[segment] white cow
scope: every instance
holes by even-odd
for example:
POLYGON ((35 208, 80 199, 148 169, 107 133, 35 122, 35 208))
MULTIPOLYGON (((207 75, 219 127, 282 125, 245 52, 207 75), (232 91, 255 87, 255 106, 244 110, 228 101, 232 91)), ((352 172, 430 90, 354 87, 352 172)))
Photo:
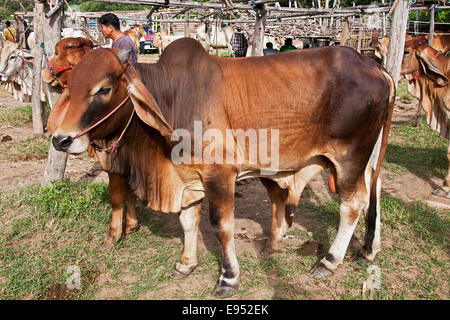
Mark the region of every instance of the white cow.
POLYGON ((80 37, 85 38, 89 38, 83 30, 76 30, 73 28, 63 28, 62 32, 61 34, 62 38, 74 37, 75 38, 80 37))
MULTIPOLYGON (((33 70, 33 56, 29 53, 19 48, 18 44, 12 43, 5 43, 0 54, 0 72, 1 80, 7 82, 12 86, 14 98, 22 102, 27 101, 31 101, 32 92, 33 70)), ((41 88, 41 100, 45 102, 45 96, 41 88)))
POLYGON ((180 38, 184 37, 184 35, 168 35, 164 33, 160 32, 156 32, 155 35, 153 42, 155 48, 158 48, 159 52, 160 55, 164 49, 172 42, 180 38))
MULTIPOLYGON (((231 55, 232 49, 230 45, 230 41, 234 31, 232 26, 222 27, 217 28, 215 24, 211 25, 210 42, 210 50, 215 49, 219 50, 222 49, 228 50, 231 55)), ((200 41, 200 43, 206 48, 206 39, 205 24, 201 24, 196 30, 195 38, 200 41)))

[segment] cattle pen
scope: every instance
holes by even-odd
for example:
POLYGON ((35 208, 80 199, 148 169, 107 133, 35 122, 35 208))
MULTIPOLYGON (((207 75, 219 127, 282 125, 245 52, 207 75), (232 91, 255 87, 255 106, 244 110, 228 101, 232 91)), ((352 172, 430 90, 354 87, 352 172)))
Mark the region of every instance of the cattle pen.
MULTIPOLYGON (((367 231, 372 221, 361 213, 342 263, 330 277, 322 278, 310 272, 328 257, 339 231, 342 200, 336 190, 336 168, 328 166, 308 182, 294 205, 287 205, 282 214, 293 223, 282 236, 279 251, 270 245, 276 220, 272 215, 277 199, 265 178, 254 177, 235 181, 233 230, 234 248, 240 268, 240 284, 231 299, 256 300, 446 300, 450 299, 449 274, 450 186, 445 185, 449 168, 449 134, 444 128, 442 111, 429 117, 415 77, 405 75, 404 53, 412 48, 409 39, 423 39, 431 48, 436 37, 450 47, 450 9, 448 1, 436 0, 411 1, 407 0, 351 1, 339 0, 284 1, 262 0, 239 1, 235 0, 196 1, 160 0, 95 0, 97 7, 84 12, 82 1, 60 0, 13 0, 21 6, 4 20, 12 20, 17 34, 13 48, 0 32, 0 211, 0 299, 17 300, 186 300, 208 300, 217 298, 212 290, 224 265, 222 261, 225 250, 216 236, 209 200, 202 200, 197 240, 188 237, 180 211, 169 214, 148 208, 149 199, 136 200, 135 193, 115 205, 114 175, 106 170, 98 151, 106 147, 91 143, 87 152, 67 154, 52 139, 49 116, 72 93, 65 83, 57 82, 59 76, 67 71, 71 77, 79 61, 69 61, 63 66, 55 66, 55 47, 62 39, 81 37, 88 39, 75 47, 86 52, 111 48, 113 40, 105 38, 97 19, 110 11, 133 28, 144 27, 147 35, 137 37, 153 50, 138 54, 138 63, 153 67, 178 38, 192 37, 217 61, 275 60, 278 56, 262 57, 268 41, 278 51, 290 37, 298 52, 335 47, 352 48, 378 70, 387 70, 397 88, 386 154, 379 169, 381 180, 380 199, 381 250, 373 261, 364 258, 367 231), (239 29, 248 41, 247 58, 235 58, 230 42, 231 35, 239 29), (188 243, 195 243, 199 262, 185 274, 176 268, 185 257, 188 243), (13 75, 6 74, 16 56, 22 59, 13 75), (120 214, 120 233, 114 235, 113 226, 120 214), (118 6, 119 10, 104 10, 102 5, 118 6), (53 76, 51 83, 44 79, 47 74, 53 76)), ((264 73, 261 67, 261 83, 279 79, 278 88, 289 85, 287 76, 264 73)), ((117 146, 138 114, 134 111, 123 123, 117 146)), ((308 87, 311 101, 320 90, 312 90, 307 83, 298 83, 298 90, 308 87)), ((449 59, 448 49, 437 51, 433 59, 449 59)), ((280 180, 289 196, 295 183, 280 180)), ((245 85, 250 93, 253 83, 234 83, 228 87, 245 85)), ((318 67, 311 79, 329 72, 318 67)), ((367 83, 353 82, 355 93, 367 83)), ((217 74, 210 74, 206 86, 214 82, 217 74)), ((183 308, 173 309, 182 316, 183 308)), ((282 95, 276 91, 263 94, 282 95)), ((372 164, 371 173, 378 167, 372 164)))

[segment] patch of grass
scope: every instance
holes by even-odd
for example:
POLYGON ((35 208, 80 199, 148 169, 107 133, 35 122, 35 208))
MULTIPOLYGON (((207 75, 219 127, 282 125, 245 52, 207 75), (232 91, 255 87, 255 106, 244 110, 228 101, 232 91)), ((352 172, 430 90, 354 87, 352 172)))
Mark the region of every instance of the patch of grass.
POLYGON ((404 79, 400 79, 399 84, 398 82, 397 90, 396 94, 403 103, 410 103, 414 98, 408 91, 408 80, 404 79))
POLYGON ((26 106, 22 106, 9 109, 0 109, 0 126, 19 126, 31 121, 32 121, 32 109, 30 105, 26 106))
POLYGON ((25 140, 19 141, 11 141, 5 142, 0 144, 0 157, 4 159, 11 160, 33 160, 42 159, 47 157, 50 144, 50 137, 43 139, 38 140, 34 137, 29 137, 25 140))
MULTIPOLYGON (((184 280, 175 280, 170 277, 173 267, 180 257, 182 242, 163 222, 165 216, 144 208, 139 203, 137 211, 141 229, 138 233, 127 236, 109 251, 99 250, 99 246, 106 235, 111 215, 108 196, 108 186, 104 183, 76 183, 64 181, 42 189, 36 184, 0 196, 0 299, 40 298, 49 299, 54 292, 61 292, 63 299, 91 299, 96 297, 102 289, 117 290, 123 298, 134 299, 149 296, 153 297, 178 298, 210 299, 212 287, 219 275, 222 257, 220 250, 198 250, 199 265, 192 276, 199 284, 192 290, 182 285, 184 280), (81 269, 82 287, 81 291, 64 291, 67 275, 67 266, 76 265, 81 269), (107 276, 108 281, 98 282, 99 276, 107 276)), ((262 254, 249 249, 238 255, 241 272, 241 284, 236 296, 240 298, 253 297, 261 291, 273 299, 308 299, 316 297, 347 299, 368 299, 368 295, 361 296, 362 283, 367 280, 366 267, 357 266, 348 251, 342 267, 348 271, 339 278, 320 280, 313 277, 309 271, 314 264, 325 255, 336 234, 339 218, 339 202, 337 197, 320 206, 305 201, 299 207, 303 218, 310 222, 307 230, 292 230, 288 245, 282 242, 282 247, 289 247, 284 252, 271 255, 262 254), (321 242, 325 251, 306 256, 298 254, 298 247, 307 240, 321 242)), ((373 262, 381 269, 382 288, 375 291, 374 299, 448 299, 449 277, 448 244, 449 212, 433 209, 420 202, 406 203, 384 194, 382 201, 381 219, 382 226, 382 250, 373 262)), ((361 218, 355 234, 364 235, 364 219, 361 218)))
POLYGON ((444 178, 448 168, 446 156, 447 153, 448 141, 440 136, 426 125, 421 128, 417 128, 413 123, 409 123, 395 124, 391 126, 391 135, 395 136, 395 140, 392 139, 389 143, 384 161, 385 167, 390 170, 401 172, 409 171, 422 178, 427 179, 434 176, 444 178))

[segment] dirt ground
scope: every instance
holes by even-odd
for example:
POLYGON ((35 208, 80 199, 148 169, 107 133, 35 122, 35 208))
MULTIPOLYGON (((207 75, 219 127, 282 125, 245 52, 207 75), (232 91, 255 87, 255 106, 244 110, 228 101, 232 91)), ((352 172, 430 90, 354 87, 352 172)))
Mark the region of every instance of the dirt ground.
MULTIPOLYGON (((236 234, 236 247, 238 256, 247 251, 247 249, 261 251, 264 246, 270 228, 271 206, 264 188, 258 180, 252 179, 239 182, 236 189, 236 204, 235 208, 236 222, 235 230, 236 234)), ((442 184, 442 180, 436 178, 426 181, 409 172, 401 172, 391 179, 384 169, 382 173, 383 191, 406 202, 420 200, 440 209, 450 209, 450 200, 434 196, 431 193, 434 188, 442 184)), ((31 161, 17 159, 16 161, 0 159, 0 191, 11 190, 24 185, 35 182, 40 182, 46 163, 46 159, 42 158, 31 161)), ((94 182, 102 181, 107 182, 107 174, 101 171, 92 159, 83 154, 78 156, 69 155, 65 177, 73 181, 88 180, 94 182)), ((302 197, 320 203, 326 202, 331 196, 326 185, 329 177, 324 173, 315 177, 306 188, 302 197)), ((8 135, 15 141, 23 140, 34 135, 31 122, 25 125, 17 128, 9 126, 0 128, 0 139, 8 135)), ((398 102, 394 112, 393 121, 410 121, 415 118, 416 102, 405 104, 398 102)), ((0 109, 17 107, 24 104, 19 103, 3 90, 0 94, 0 109)), ((211 248, 211 243, 217 243, 214 234, 210 231, 201 233, 199 243, 199 250, 211 248)), ((116 299, 122 297, 120 290, 105 287, 94 297, 98 299, 116 299)), ((174 215, 167 215, 164 219, 176 232, 180 232, 178 217, 174 215)), ((297 215, 292 229, 308 230, 308 221, 297 215)), ((158 293, 158 299, 172 296, 171 291, 181 288, 168 286, 164 291, 158 293)), ((247 299, 270 299, 273 293, 269 292, 260 292, 253 297, 248 295, 247 299)), ((300 249, 308 252, 320 250, 315 243, 306 243, 300 249)), ((206 228, 209 224, 205 203, 203 209, 201 226, 206 228)), ((100 284, 108 282, 107 276, 103 274, 95 280, 100 284)), ((194 279, 179 285, 183 286, 195 286, 195 274, 194 279)), ((154 299, 151 293, 140 297, 154 299)), ((146 59, 146 62, 154 62, 154 59, 146 59)), ((346 271, 340 268, 339 273, 343 273, 346 271)))

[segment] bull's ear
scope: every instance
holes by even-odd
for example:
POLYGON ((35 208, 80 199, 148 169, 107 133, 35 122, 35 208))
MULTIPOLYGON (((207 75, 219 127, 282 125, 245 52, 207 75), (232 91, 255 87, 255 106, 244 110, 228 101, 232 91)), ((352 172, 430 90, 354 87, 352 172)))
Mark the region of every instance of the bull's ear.
POLYGON ((70 104, 69 94, 69 90, 67 88, 59 97, 55 104, 51 110, 48 120, 47 124, 47 128, 49 132, 53 134, 58 127, 61 122, 64 118, 70 104))
POLYGON ((417 50, 416 54, 419 60, 426 75, 431 79, 438 85, 442 87, 448 85, 448 79, 444 74, 438 65, 434 60, 432 56, 431 58, 426 52, 430 50, 424 51, 417 50))
POLYGON ((151 127, 159 131, 162 136, 168 138, 172 135, 173 131, 172 127, 165 120, 154 98, 142 82, 133 67, 127 67, 124 74, 125 79, 128 91, 132 100, 134 108, 139 118, 145 123, 151 127))

